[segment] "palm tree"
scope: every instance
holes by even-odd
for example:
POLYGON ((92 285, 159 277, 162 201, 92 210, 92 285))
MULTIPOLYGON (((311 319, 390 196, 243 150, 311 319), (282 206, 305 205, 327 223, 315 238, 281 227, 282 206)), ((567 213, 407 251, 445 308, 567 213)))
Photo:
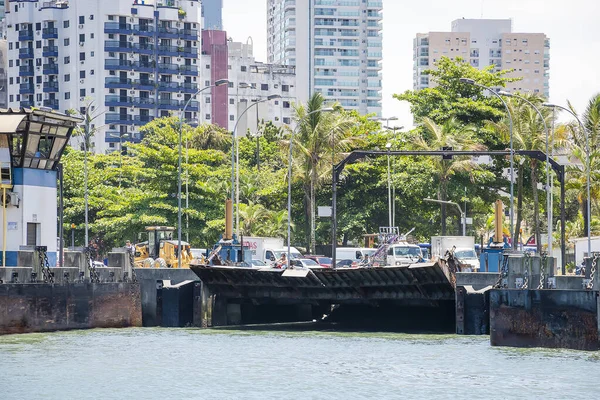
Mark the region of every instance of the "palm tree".
MULTIPOLYGON (((315 236, 316 224, 316 192, 323 179, 330 174, 332 163, 341 158, 342 153, 358 142, 359 138, 352 136, 351 128, 356 124, 355 119, 346 113, 326 113, 317 111, 324 108, 325 98, 319 93, 314 93, 305 105, 295 106, 295 118, 298 123, 297 132, 294 138, 294 163, 296 177, 302 181, 305 195, 304 200, 305 215, 309 218, 309 234, 308 247, 314 255, 316 240, 315 236)), ((289 146, 289 141, 283 141, 284 145, 289 146)))
POLYGON ((240 231, 242 235, 251 236, 260 236, 263 234, 262 229, 263 225, 262 223, 266 220, 270 220, 269 216, 269 212, 262 204, 256 204, 251 203, 247 204, 240 204, 240 231))
MULTIPOLYGON (((420 150, 440 150, 445 147, 449 147, 455 150, 484 150, 485 146, 476 142, 475 129, 471 126, 465 126, 461 124, 454 118, 448 120, 442 126, 438 125, 432 120, 428 118, 423 118, 422 123, 425 132, 429 134, 432 138, 426 138, 422 135, 417 136, 414 140, 413 147, 420 150)), ((465 172, 470 173, 479 167, 470 157, 454 157, 448 160, 442 158, 434 157, 432 162, 433 172, 438 178, 438 185, 437 196, 439 201, 447 201, 448 184, 452 176, 459 172, 465 172)), ((442 235, 446 235, 446 204, 441 204, 441 221, 442 235)))
MULTIPOLYGON (((546 151, 546 134, 544 124, 535 110, 524 101, 516 97, 512 97, 507 102, 513 121, 513 141, 515 150, 546 151)), ((533 225, 538 251, 541 251, 541 237, 539 217, 538 174, 539 161, 533 158, 529 158, 529 165, 531 172, 531 186, 533 197, 533 225)), ((523 219, 524 181, 524 160, 519 157, 514 157, 518 167, 517 182, 517 209, 516 222, 513 233, 513 242, 519 243, 520 239, 521 224, 523 219)), ((551 125, 553 116, 550 110, 541 106, 544 99, 535 93, 522 95, 541 111, 547 126, 551 125)), ((500 134, 504 140, 508 143, 510 136, 508 121, 506 118, 496 123, 490 121, 487 125, 500 134)), ((551 148, 561 149, 567 144, 563 131, 557 130, 549 139, 551 143, 551 148)))

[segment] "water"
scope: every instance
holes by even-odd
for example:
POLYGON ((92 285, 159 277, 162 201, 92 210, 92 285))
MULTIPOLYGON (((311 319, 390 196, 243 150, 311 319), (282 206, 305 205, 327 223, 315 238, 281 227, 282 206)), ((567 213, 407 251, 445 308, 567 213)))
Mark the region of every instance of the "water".
POLYGON ((6 336, 0 337, 0 399, 345 399, 436 399, 459 398, 478 399, 503 398, 587 399, 597 397, 600 386, 600 354, 564 350, 491 348, 487 337, 467 337, 430 335, 288 332, 215 331, 187 329, 125 329, 121 330, 100 330, 6 336))

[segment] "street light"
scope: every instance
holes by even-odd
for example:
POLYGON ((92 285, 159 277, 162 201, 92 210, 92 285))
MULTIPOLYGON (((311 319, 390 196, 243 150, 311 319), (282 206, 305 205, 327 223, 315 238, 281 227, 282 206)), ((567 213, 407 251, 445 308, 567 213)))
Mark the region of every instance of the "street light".
MULTIPOLYGON (((503 104, 506 109, 509 119, 510 141, 510 225, 511 235, 514 236, 514 163, 513 131, 513 122, 509 107, 502 97, 494 90, 484 85, 480 84, 469 78, 460 78, 459 81, 463 83, 479 87, 487 90, 499 99, 503 104)), ((512 239, 512 248, 514 251, 516 244, 514 238, 512 239)))
MULTIPOLYGON (((588 252, 588 257, 592 257, 591 250, 591 211, 590 188, 590 178, 591 170, 590 159, 589 136, 583 124, 580 119, 573 111, 568 108, 558 105, 550 103, 543 103, 542 106, 555 109, 556 108, 566 111, 572 115, 578 122, 580 126, 581 132, 585 135, 586 147, 587 166, 586 177, 586 193, 587 197, 586 201, 587 217, 588 222, 587 226, 588 252)), ((564 266, 564 260, 563 263, 564 266)))
POLYGON ((466 236, 466 215, 464 211, 463 211, 458 203, 450 201, 445 201, 427 198, 424 199, 424 201, 435 203, 451 205, 455 205, 458 209, 459 210, 462 222, 463 230, 463 236, 466 236))
MULTIPOLYGON (((332 112, 336 110, 331 107, 327 107, 316 110, 311 111, 299 119, 295 129, 292 131, 289 144, 288 171, 288 189, 287 210, 288 214, 287 219, 287 254, 288 262, 291 266, 291 202, 292 162, 293 142, 295 133, 299 130, 302 123, 304 119, 313 114, 323 112, 332 112)), ((336 223, 332 220, 332 224, 336 223)), ((332 267, 336 267, 333 264, 332 267)), ((336 214, 332 214, 332 216, 336 214)))
POLYGON ((178 143, 178 267, 181 268, 182 249, 181 245, 182 233, 182 207, 181 203, 182 181, 181 177, 182 171, 182 142, 183 120, 185 112, 191 101, 196 96, 209 88, 216 87, 228 84, 230 80, 224 79, 219 79, 212 85, 203 88, 199 90, 192 96, 188 99, 180 113, 178 143))
POLYGON ((551 206, 550 197, 551 199, 550 184, 549 149, 549 131, 545 120, 540 110, 530 101, 522 96, 505 91, 499 91, 498 94, 502 96, 510 97, 514 97, 522 100, 532 107, 537 113, 541 119, 543 123, 546 135, 546 150, 545 148, 546 156, 546 198, 547 215, 548 235, 548 254, 552 257, 552 227, 551 212, 550 210, 551 206))
MULTIPOLYGON (((394 227, 396 226, 395 221, 395 207, 396 203, 395 198, 396 200, 395 191, 395 183, 392 183, 392 226, 394 227)), ((396 126, 392 127, 386 126, 385 129, 389 131, 393 131, 394 139, 397 142, 397 138, 396 131, 404 129, 404 126, 396 126)), ((392 175, 395 175, 395 171, 396 159, 395 157, 392 163, 392 175)), ((397 117, 392 117, 387 120, 397 120, 397 117)))
MULTIPOLYGON (((239 162, 239 157, 236 157, 235 162, 232 163, 231 180, 231 199, 233 200, 235 195, 236 219, 236 234, 239 238, 239 183, 236 186, 236 181, 239 182, 239 166, 235 167, 239 162)), ((237 127, 241 119, 249 109, 261 103, 266 102, 272 100, 281 98, 281 96, 277 94, 273 94, 266 97, 266 98, 258 100, 254 102, 245 109, 239 116, 234 127, 233 132, 233 136, 232 140, 237 143, 237 127)), ((234 157, 232 153, 232 160, 233 161, 234 157)))
POLYGON ((392 145, 391 142, 387 142, 389 143, 386 143, 386 148, 388 153, 387 156, 387 175, 388 197, 388 226, 392 228, 392 201, 391 186, 390 163, 390 150, 392 145))

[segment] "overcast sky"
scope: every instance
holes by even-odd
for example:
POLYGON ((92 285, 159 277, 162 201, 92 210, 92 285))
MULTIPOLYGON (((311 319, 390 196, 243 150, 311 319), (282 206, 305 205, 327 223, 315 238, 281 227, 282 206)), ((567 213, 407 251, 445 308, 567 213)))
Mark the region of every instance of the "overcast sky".
MULTIPOLYGON (((413 62, 412 57, 412 40, 417 32, 440 31, 450 31, 451 20, 461 18, 512 18, 514 32, 543 32, 551 39, 550 60, 550 101, 564 106, 568 98, 581 113, 590 97, 600 92, 600 0, 414 0, 383 0, 383 117, 398 116, 398 125, 411 126, 412 118, 407 104, 393 99, 391 95, 412 89, 413 62)), ((256 60, 266 62, 266 0, 224 0, 224 28, 235 41, 245 41, 249 35, 253 38, 256 60)))

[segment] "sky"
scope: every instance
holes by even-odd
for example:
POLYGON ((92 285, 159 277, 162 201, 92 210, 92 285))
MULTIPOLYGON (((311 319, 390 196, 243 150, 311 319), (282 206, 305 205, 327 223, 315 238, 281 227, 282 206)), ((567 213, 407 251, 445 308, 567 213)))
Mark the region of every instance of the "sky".
MULTIPOLYGON (((543 32, 550 38, 550 101, 565 106, 568 99, 581 114, 590 98, 600 92, 600 0, 420 0, 416 1, 400 0, 383 0, 383 117, 398 117, 397 125, 412 126, 412 118, 408 104, 394 99, 393 94, 412 90, 413 74, 413 53, 412 42, 416 33, 434 31, 450 31, 451 21, 461 18, 512 18, 514 32, 543 32)), ((245 42, 248 37, 252 37, 256 61, 266 61, 266 0, 224 0, 223 18, 224 28, 233 40, 245 42)), ((560 120, 568 120, 566 114, 560 120)))

